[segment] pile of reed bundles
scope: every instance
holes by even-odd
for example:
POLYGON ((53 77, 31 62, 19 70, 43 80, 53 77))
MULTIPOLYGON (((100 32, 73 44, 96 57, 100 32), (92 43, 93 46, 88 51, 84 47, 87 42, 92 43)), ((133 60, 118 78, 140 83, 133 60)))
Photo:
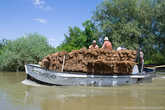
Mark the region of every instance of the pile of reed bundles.
POLYGON ((43 60, 38 64, 42 65, 40 66, 46 69, 51 70, 58 72, 72 72, 76 74, 77 71, 77 73, 94 74, 98 74, 107 75, 111 74, 126 75, 131 74, 133 68, 136 63, 135 64, 136 55, 136 51, 134 50, 122 50, 118 51, 112 50, 112 51, 104 49, 87 49, 83 48, 79 50, 74 50, 71 52, 59 52, 52 54, 49 55, 43 58, 43 60))

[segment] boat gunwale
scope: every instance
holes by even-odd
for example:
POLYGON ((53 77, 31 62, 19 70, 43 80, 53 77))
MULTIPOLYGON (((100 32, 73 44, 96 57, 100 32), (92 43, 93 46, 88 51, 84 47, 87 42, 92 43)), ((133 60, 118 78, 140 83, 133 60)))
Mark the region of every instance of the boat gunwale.
POLYGON ((25 66, 26 74, 30 74, 28 72, 27 66, 30 66, 41 69, 45 71, 47 71, 47 75, 49 71, 51 74, 54 74, 58 76, 58 77, 71 78, 124 78, 128 77, 133 78, 142 78, 149 77, 150 75, 150 73, 152 74, 153 72, 146 72, 148 73, 146 74, 137 74, 123 75, 116 75, 118 74, 111 75, 113 74, 107 75, 92 75, 84 73, 80 73, 76 72, 78 73, 66 72, 58 72, 50 70, 47 70, 43 68, 41 68, 41 66, 34 64, 26 64, 25 66))

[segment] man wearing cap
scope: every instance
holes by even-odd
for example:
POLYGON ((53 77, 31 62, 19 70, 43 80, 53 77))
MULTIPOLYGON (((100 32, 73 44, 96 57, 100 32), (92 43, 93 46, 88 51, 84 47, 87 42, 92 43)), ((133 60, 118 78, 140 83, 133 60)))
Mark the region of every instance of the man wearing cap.
POLYGON ((104 44, 102 46, 103 49, 107 49, 112 50, 112 45, 107 36, 106 38, 105 36, 104 40, 104 44))
POLYGON ((93 40, 92 45, 89 46, 89 49, 98 49, 99 48, 97 44, 96 45, 96 40, 93 40))

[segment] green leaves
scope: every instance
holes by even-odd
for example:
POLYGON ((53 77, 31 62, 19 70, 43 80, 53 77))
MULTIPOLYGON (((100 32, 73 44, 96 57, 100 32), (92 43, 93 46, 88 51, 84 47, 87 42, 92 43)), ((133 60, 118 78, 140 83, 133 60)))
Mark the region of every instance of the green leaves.
POLYGON ((149 60, 150 59, 155 57, 153 56, 158 56, 165 55, 162 51, 164 51, 161 49, 164 49, 165 45, 163 42, 165 38, 165 13, 164 15, 165 7, 165 1, 140 0, 107 0, 103 2, 96 8, 96 10, 92 18, 93 19, 95 24, 97 24, 97 28, 101 34, 105 36, 105 35, 108 36, 112 43, 114 49, 115 49, 119 46, 123 46, 129 49, 136 49, 140 44, 145 54, 145 59, 149 60), (157 54, 161 54, 161 55, 157 55, 157 54))
POLYGON ((69 52, 73 50, 77 50, 84 47, 88 48, 89 44, 90 46, 91 44, 94 39, 97 40, 98 40, 97 31, 95 25, 91 22, 93 21, 88 20, 83 23, 84 30, 82 30, 78 27, 69 27, 69 32, 67 36, 65 33, 65 39, 63 43, 58 47, 57 48, 58 51, 69 51, 69 52))
POLYGON ((139 47, 139 45, 141 46, 143 51, 145 55, 145 60, 149 60, 155 58, 155 56, 165 56, 165 53, 163 49, 165 49, 165 13, 164 15, 165 9, 165 1, 141 0, 106 0, 96 7, 96 10, 93 15, 91 20, 88 20, 83 23, 84 30, 81 29, 77 27, 71 28, 70 26, 69 30, 69 34, 65 36, 65 40, 60 47, 59 51, 63 50, 70 51, 74 49, 79 49, 83 47, 84 45, 87 49, 90 44, 91 44, 92 40, 97 40, 98 45, 101 46, 103 42, 103 37, 108 36, 113 45, 113 49, 115 49, 120 46, 123 46, 129 49, 135 49, 139 47))
POLYGON ((9 41, 7 45, 4 47, 0 56, 0 70, 3 71, 23 71, 24 69, 24 65, 30 63, 34 63, 36 64, 45 56, 56 51, 54 48, 49 45, 46 38, 45 37, 38 34, 30 34, 25 37, 18 38, 18 39, 13 41, 9 41))

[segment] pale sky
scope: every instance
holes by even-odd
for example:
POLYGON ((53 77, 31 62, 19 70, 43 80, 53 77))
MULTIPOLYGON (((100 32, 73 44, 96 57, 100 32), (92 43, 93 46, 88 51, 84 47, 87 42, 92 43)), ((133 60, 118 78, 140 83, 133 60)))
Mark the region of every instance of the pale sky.
POLYGON ((71 26, 77 26, 81 28, 82 28, 82 23, 88 19, 90 19, 98 4, 104 0, 0 0, 0 39, 4 38, 6 39, 13 40, 24 35, 25 34, 32 33, 36 32, 47 37, 51 43, 55 46, 59 45, 64 39, 64 33, 68 33, 68 27, 71 26))

